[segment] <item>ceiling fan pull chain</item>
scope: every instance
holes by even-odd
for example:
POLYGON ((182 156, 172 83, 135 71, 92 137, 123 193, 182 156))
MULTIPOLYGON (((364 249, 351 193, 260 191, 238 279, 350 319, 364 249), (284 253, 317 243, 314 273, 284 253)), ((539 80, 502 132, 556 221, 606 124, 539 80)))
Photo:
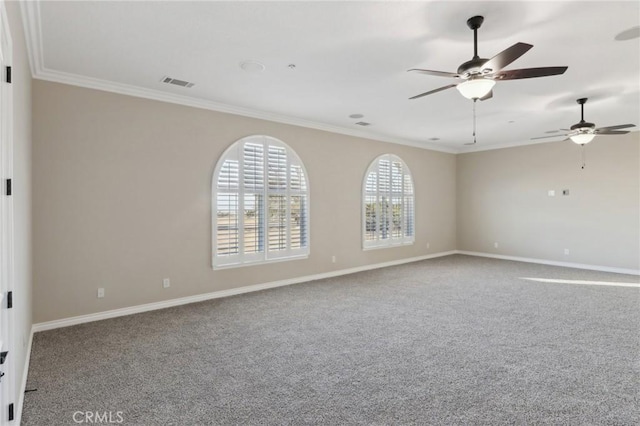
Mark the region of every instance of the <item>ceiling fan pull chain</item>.
POLYGON ((582 155, 582 164, 581 169, 585 169, 586 165, 586 151, 585 144, 583 144, 581 145, 582 155))
POLYGON ((477 99, 474 99, 473 102, 473 144, 476 144, 476 105, 477 99))

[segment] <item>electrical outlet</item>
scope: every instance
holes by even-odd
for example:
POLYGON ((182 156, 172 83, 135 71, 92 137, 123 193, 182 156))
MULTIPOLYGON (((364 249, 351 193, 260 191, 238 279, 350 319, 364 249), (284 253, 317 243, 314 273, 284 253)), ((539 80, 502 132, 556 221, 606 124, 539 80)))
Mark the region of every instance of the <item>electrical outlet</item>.
POLYGON ((333 263, 336 263, 336 257, 334 254, 331 259, 332 264, 333 263))
POLYGON ((170 287, 170 279, 168 278, 164 278, 162 284, 163 284, 163 288, 165 288, 165 289, 170 287))
POLYGON ((97 291, 97 298, 104 298, 105 296, 105 289, 103 288, 98 288, 97 291))
POLYGON ((498 248, 499 246, 498 242, 494 242, 494 248, 498 248))
POLYGON ((426 247, 428 250, 430 248, 430 244, 431 243, 427 242, 426 247))
POLYGON ((571 254, 570 253, 570 250, 565 248, 564 250, 564 254, 567 255, 571 254))
POLYGON ((548 196, 550 197, 554 197, 555 195, 555 190, 548 190, 548 196))

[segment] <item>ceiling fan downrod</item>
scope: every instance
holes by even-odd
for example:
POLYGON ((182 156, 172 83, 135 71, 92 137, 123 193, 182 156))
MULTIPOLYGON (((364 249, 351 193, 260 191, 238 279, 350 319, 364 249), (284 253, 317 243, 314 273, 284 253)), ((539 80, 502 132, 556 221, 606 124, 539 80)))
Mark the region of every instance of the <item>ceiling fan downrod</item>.
POLYGON ((473 31, 474 37, 474 60, 479 58, 478 53, 478 40, 477 31, 481 26, 484 20, 483 16, 475 16, 467 19, 467 26, 473 31))
POLYGON ((584 117, 584 105, 588 99, 589 98, 581 98, 576 101, 581 105, 581 123, 585 122, 584 117))

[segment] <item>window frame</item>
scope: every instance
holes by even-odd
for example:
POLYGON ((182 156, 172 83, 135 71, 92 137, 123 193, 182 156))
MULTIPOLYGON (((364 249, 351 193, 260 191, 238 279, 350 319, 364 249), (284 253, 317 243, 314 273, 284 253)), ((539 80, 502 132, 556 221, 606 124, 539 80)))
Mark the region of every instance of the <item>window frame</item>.
POLYGON ((305 165, 295 151, 288 145, 277 138, 265 135, 251 135, 240 139, 231 144, 218 159, 213 173, 211 186, 212 266, 214 270, 309 258, 310 252, 310 190, 308 174, 305 165), (218 255, 218 194, 226 192, 237 194, 237 254, 218 255), (243 252, 245 242, 243 237, 245 225, 244 209, 245 197, 251 194, 257 194, 262 196, 261 209, 262 219, 257 232, 262 235, 262 251, 251 253, 243 252), (284 196, 285 208, 285 237, 286 250, 269 251, 269 210, 269 196, 284 196), (262 189, 247 189, 245 183, 245 147, 247 143, 262 144, 263 150, 262 189), (269 147, 283 148, 286 156, 285 189, 270 189, 269 184, 269 147), (291 206, 293 197, 302 196, 305 204, 302 209, 304 220, 299 237, 300 247, 292 248, 291 206), (237 161, 238 179, 237 187, 226 191, 218 187, 220 172, 228 160, 237 161), (302 177, 297 189, 292 187, 293 167, 299 167, 302 177))
POLYGON ((397 155, 388 153, 376 157, 367 168, 362 183, 361 215, 362 249, 368 250, 411 245, 415 243, 416 226, 415 205, 415 187, 411 171, 404 161, 397 155), (380 217, 376 210, 375 232, 376 240, 367 240, 367 205, 368 197, 376 197, 376 206, 378 202, 378 198, 382 195, 386 195, 388 200, 392 200, 388 204, 386 214, 391 228, 393 224, 393 198, 400 197, 402 225, 402 236, 393 238, 393 230, 389 231, 389 238, 379 238, 380 230, 380 217), (400 162, 402 170, 402 192, 393 192, 393 162, 400 162), (389 163, 389 174, 388 191, 380 190, 380 163, 386 159, 389 163), (376 191, 367 191, 367 183, 372 172, 376 174, 376 191), (411 223, 407 228, 407 220, 406 203, 410 199, 411 223), (410 191, 406 190, 405 179, 409 179, 410 191), (411 234, 407 235, 407 229, 411 229, 411 234))

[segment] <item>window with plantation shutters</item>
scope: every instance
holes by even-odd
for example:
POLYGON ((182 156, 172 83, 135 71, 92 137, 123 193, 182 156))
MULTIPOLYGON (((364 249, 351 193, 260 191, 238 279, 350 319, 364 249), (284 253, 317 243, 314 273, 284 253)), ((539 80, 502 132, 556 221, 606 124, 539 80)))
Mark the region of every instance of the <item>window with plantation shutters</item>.
POLYGON ((213 267, 218 268, 305 257, 309 255, 309 205, 308 184, 304 166, 294 151, 280 140, 266 136, 250 136, 236 142, 224 152, 215 169, 212 185, 213 241, 213 267))
POLYGON ((375 159, 367 170, 363 186, 363 248, 376 248, 407 244, 413 244, 415 236, 414 195, 412 178, 409 170, 405 163, 397 156, 390 154, 385 154, 375 159))

